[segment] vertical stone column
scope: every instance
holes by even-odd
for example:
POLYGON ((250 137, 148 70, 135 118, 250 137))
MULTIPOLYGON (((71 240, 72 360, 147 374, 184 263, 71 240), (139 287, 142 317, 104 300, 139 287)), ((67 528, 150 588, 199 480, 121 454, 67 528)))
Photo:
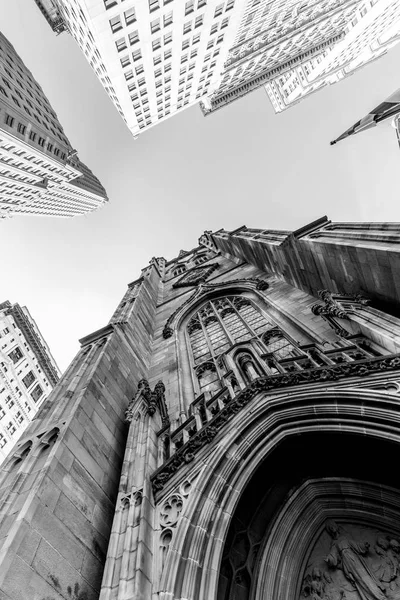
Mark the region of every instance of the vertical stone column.
MULTIPOLYGON (((157 394, 157 385, 153 393, 150 388, 147 380, 141 380, 136 394, 130 404, 126 415, 130 425, 120 483, 117 503, 101 590, 100 600, 146 600, 151 598, 153 577, 154 515, 154 503, 151 489, 150 476, 157 466, 158 443, 156 432, 161 427, 161 417, 157 394)), ((161 384, 162 393, 165 387, 161 384)))
POLYGON ((139 381, 149 370, 154 320, 160 277, 158 268, 152 264, 142 273, 141 284, 132 307, 122 320, 117 320, 80 341, 83 347, 4 465, 0 477, 0 597, 4 600, 98 600, 127 435, 125 412, 139 381))

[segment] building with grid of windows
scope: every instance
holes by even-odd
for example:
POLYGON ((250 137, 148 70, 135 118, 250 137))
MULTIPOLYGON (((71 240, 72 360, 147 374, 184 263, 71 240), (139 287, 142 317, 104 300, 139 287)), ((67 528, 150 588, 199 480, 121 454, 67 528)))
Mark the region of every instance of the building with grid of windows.
POLYGON ((400 593, 400 486, 397 468, 400 458, 400 251, 400 223, 337 223, 323 217, 294 231, 244 228, 203 232, 196 246, 169 260, 154 258, 130 284, 107 324, 82 338, 77 355, 0 469, 0 598, 7 600, 150 600, 340 600, 398 600, 400 593))
POLYGON ((31 421, 46 398, 59 380, 60 371, 45 341, 27 308, 6 301, 0 304, 0 463, 6 457, 31 421))
POLYGON ((209 114, 255 89, 264 86, 277 112, 327 84, 335 82, 380 56, 397 41, 400 33, 400 0, 223 0, 150 0, 139 2, 124 0, 35 0, 54 31, 68 30, 79 45, 103 86, 131 131, 135 135, 187 107, 199 102, 204 114, 209 114))
POLYGON ((38 216, 70 217, 87 213, 101 207, 108 199, 103 187, 87 166, 82 163, 65 134, 57 116, 41 88, 7 39, 0 32, 0 217, 10 217, 16 214, 38 216))

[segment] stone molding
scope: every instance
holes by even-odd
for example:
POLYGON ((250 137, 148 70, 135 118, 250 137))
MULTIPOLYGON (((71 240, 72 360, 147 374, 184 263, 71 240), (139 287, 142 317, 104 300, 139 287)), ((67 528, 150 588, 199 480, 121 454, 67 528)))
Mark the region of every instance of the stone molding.
POLYGON ((231 287, 235 285, 246 285, 251 284, 251 287, 261 291, 268 289, 269 285, 265 280, 258 278, 246 278, 242 279, 238 279, 226 281, 218 283, 210 283, 200 284, 196 290, 176 311, 171 314, 166 323, 163 330, 163 335, 164 339, 170 338, 173 334, 176 320, 179 314, 192 303, 196 300, 200 300, 201 296, 206 296, 207 294, 220 288, 231 287))
POLYGON ((307 384, 328 382, 353 377, 363 377, 376 373, 400 370, 400 353, 383 357, 324 367, 275 376, 258 378, 231 400, 226 405, 216 416, 191 438, 167 461, 152 475, 152 484, 154 494, 158 493, 172 476, 184 465, 192 462, 199 451, 211 442, 218 432, 260 392, 270 392, 284 388, 307 384))
MULTIPOLYGON (((217 598, 217 579, 216 565, 220 564, 223 546, 220 541, 225 540, 231 517, 237 504, 238 498, 258 466, 279 444, 289 437, 316 432, 332 432, 374 437, 400 444, 398 399, 383 393, 344 388, 340 389, 308 389, 275 399, 261 398, 252 411, 246 411, 239 423, 232 424, 223 444, 216 444, 212 456, 203 458, 204 467, 196 484, 196 489, 205 491, 194 496, 186 512, 169 553, 160 586, 159 596, 160 600, 185 597, 194 600, 217 598), (189 560, 194 569, 186 569, 189 560), (191 544, 194 534, 197 541, 195 545, 191 544)), ((280 555, 275 553, 274 561, 279 563, 280 555)), ((278 599, 282 600, 296 596, 283 596, 278 599)), ((281 531, 288 531, 285 523, 281 531)), ((279 598, 275 596, 263 596, 270 598, 279 598)))

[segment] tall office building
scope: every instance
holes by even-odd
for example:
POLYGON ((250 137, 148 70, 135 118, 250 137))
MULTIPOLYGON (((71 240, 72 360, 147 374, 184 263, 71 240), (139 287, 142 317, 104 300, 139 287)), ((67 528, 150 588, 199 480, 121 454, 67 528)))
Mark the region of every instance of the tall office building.
POLYGON ((57 116, 41 88, 7 39, 0 32, 0 217, 10 217, 17 214, 39 216, 70 217, 87 213, 101 207, 107 200, 107 195, 103 187, 87 166, 81 162, 65 134, 57 116))
POLYGON ((400 460, 400 289, 398 284, 400 223, 333 223, 324 217, 293 232, 241 227, 234 231, 205 232, 195 247, 170 260, 154 257, 124 294, 108 324, 83 338, 79 352, 0 471, 0 598, 4 600, 397 600, 400 595, 400 485, 397 466, 400 460))
POLYGON ((27 308, 7 301, 0 304, 0 463, 4 460, 59 380, 60 372, 56 363, 41 333, 27 308))
POLYGON ((400 0, 223 0, 148 0, 141 3, 123 0, 35 0, 56 33, 67 29, 77 42, 131 131, 135 135, 191 105, 200 101, 203 113, 207 115, 265 84, 276 112, 319 88, 343 77, 378 57, 397 41, 400 34, 400 0))

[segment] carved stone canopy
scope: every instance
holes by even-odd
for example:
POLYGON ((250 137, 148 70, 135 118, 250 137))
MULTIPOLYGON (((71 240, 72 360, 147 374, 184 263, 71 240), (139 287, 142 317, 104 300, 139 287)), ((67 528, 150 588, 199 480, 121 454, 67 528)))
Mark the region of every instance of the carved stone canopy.
POLYGON ((131 422, 140 404, 143 400, 147 408, 147 413, 151 416, 155 414, 157 410, 161 417, 163 427, 170 424, 167 407, 165 399, 165 386, 161 380, 156 384, 153 391, 151 389, 147 380, 145 379, 139 380, 137 392, 130 402, 126 414, 126 421, 131 422))

